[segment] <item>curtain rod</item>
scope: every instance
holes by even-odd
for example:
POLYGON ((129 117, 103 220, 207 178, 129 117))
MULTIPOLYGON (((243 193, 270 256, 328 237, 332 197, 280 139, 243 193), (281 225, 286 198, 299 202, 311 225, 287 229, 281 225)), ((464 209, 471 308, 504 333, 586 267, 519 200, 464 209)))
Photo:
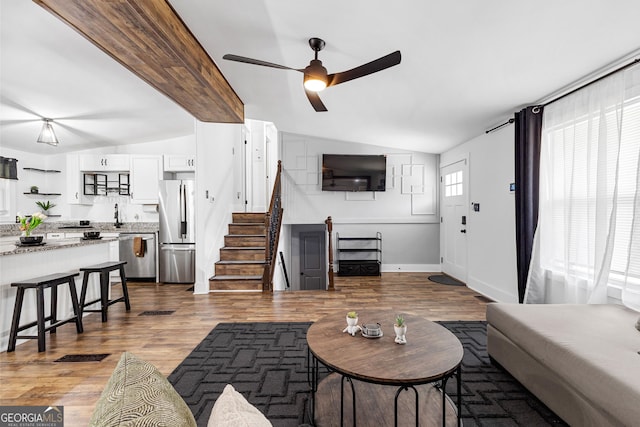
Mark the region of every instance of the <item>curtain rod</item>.
POLYGON ((515 120, 514 118, 510 118, 509 120, 491 129, 485 131, 485 134, 487 134, 491 132, 499 129, 505 126, 514 122, 515 120))
MULTIPOLYGON (((624 70, 636 64, 640 63, 640 58, 636 58, 631 62, 621 66, 595 79, 583 84, 578 87, 573 89, 566 93, 556 97, 544 103, 538 106, 544 107, 553 103, 582 89, 589 86, 614 74, 624 70)), ((485 134, 492 132, 514 122, 515 120, 514 118, 510 118, 509 120, 501 124, 490 129, 485 131, 485 134)))
POLYGON ((640 57, 631 62, 621 66, 605 74, 574 89, 564 94, 550 100, 540 106, 544 107, 551 104, 561 99, 589 86, 610 76, 614 74, 624 70, 640 62, 640 57))

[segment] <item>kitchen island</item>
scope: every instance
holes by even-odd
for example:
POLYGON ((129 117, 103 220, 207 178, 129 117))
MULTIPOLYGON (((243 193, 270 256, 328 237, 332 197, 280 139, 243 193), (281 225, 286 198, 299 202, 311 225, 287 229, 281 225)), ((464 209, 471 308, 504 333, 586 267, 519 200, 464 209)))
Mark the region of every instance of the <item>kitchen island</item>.
MULTIPOLYGON (((16 236, 0 237, 0 351, 6 351, 14 306, 16 293, 15 288, 11 287, 11 283, 54 273, 76 271, 80 268, 108 261, 114 261, 118 259, 118 238, 106 238, 91 240, 85 240, 81 238, 50 240, 46 240, 42 246, 18 247, 15 243, 20 239, 16 236)), ((27 323, 36 319, 36 313, 35 292, 28 292, 25 296, 22 313, 22 323, 27 323)), ((68 317, 73 313, 70 298, 67 292, 59 292, 58 299, 58 318, 68 317)), ((93 300, 99 298, 99 286, 96 277, 90 277, 93 282, 89 286, 86 300, 93 300)), ((45 291, 45 304, 47 314, 50 301, 50 291, 45 291)), ((82 274, 76 280, 76 286, 79 296, 82 282, 82 274)), ((25 335, 35 335, 36 327, 25 331, 25 335)), ((18 344, 26 341, 18 340, 18 344)))
MULTIPOLYGON (((95 239, 71 238, 67 239, 46 240, 43 245, 33 246, 19 246, 17 243, 20 237, 10 236, 8 237, 0 237, 0 257, 11 255, 15 255, 33 253, 63 249, 75 247, 82 247, 86 246, 117 241, 118 239, 114 237, 95 239)), ((4 273, 1 273, 0 279, 3 283, 4 273)))

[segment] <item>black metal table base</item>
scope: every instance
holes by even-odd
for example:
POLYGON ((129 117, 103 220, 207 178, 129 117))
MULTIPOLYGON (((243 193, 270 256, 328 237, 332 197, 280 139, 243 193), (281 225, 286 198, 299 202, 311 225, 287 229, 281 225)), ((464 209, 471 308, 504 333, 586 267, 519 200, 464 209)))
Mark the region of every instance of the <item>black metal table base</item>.
MULTIPOLYGON (((446 427, 446 409, 448 396, 445 391, 448 380, 454 376, 456 377, 457 401, 456 409, 457 421, 458 426, 462 426, 461 413, 462 406, 461 379, 461 366, 459 365, 456 370, 445 375, 430 384, 437 383, 433 386, 440 391, 442 395, 442 426, 446 427)), ((311 390, 310 415, 310 420, 315 426, 315 396, 318 390, 318 379, 320 364, 319 360, 308 349, 307 362, 307 375, 311 390)), ((353 380, 358 380, 342 373, 335 371, 341 375, 340 406, 340 426, 344 427, 344 403, 345 383, 349 383, 351 389, 352 401, 353 427, 357 426, 356 409, 356 394, 353 380)), ((415 384, 404 384, 399 386, 395 394, 394 405, 394 426, 398 427, 398 399, 403 391, 413 390, 415 398, 415 425, 419 427, 419 391, 415 386, 425 384, 423 383, 417 383, 415 384)), ((371 382, 372 384, 389 385, 381 383, 371 382)), ((333 370, 328 367, 325 368, 330 372, 333 370)))

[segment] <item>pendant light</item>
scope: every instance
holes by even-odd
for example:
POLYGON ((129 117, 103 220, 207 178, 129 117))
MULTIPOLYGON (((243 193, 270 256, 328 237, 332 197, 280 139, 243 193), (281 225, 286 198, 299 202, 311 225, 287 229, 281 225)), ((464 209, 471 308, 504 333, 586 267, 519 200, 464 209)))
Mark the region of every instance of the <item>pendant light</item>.
POLYGON ((54 146, 58 146, 58 141, 53 129, 52 124, 51 124, 53 120, 44 118, 43 121, 43 126, 41 131, 37 139, 37 143, 45 143, 54 146))

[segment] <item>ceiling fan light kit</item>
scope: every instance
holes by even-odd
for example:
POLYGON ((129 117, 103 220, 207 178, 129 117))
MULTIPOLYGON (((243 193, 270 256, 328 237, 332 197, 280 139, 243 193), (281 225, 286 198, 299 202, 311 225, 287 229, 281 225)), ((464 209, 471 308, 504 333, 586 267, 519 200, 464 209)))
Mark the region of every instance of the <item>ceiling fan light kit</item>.
POLYGON ((37 143, 43 143, 48 144, 53 146, 57 146, 59 142, 55 134, 51 123, 53 120, 44 118, 43 121, 43 125, 40 133, 37 139, 37 143))
POLYGON ((309 40, 309 45, 314 52, 314 59, 310 61, 309 65, 303 69, 297 69, 277 64, 231 54, 224 54, 223 59, 239 62, 281 69, 297 71, 304 73, 303 84, 307 97, 316 112, 328 111, 316 93, 329 87, 371 74, 399 64, 401 61, 401 52, 397 51, 355 68, 340 73, 328 74, 326 69, 318 58, 318 52, 325 48, 325 43, 322 39, 314 37, 309 40))
POLYGON ((315 92, 323 91, 327 86, 327 80, 328 80, 326 68, 322 66, 322 62, 319 60, 312 60, 310 65, 305 68, 304 73, 304 87, 308 90, 315 92))

